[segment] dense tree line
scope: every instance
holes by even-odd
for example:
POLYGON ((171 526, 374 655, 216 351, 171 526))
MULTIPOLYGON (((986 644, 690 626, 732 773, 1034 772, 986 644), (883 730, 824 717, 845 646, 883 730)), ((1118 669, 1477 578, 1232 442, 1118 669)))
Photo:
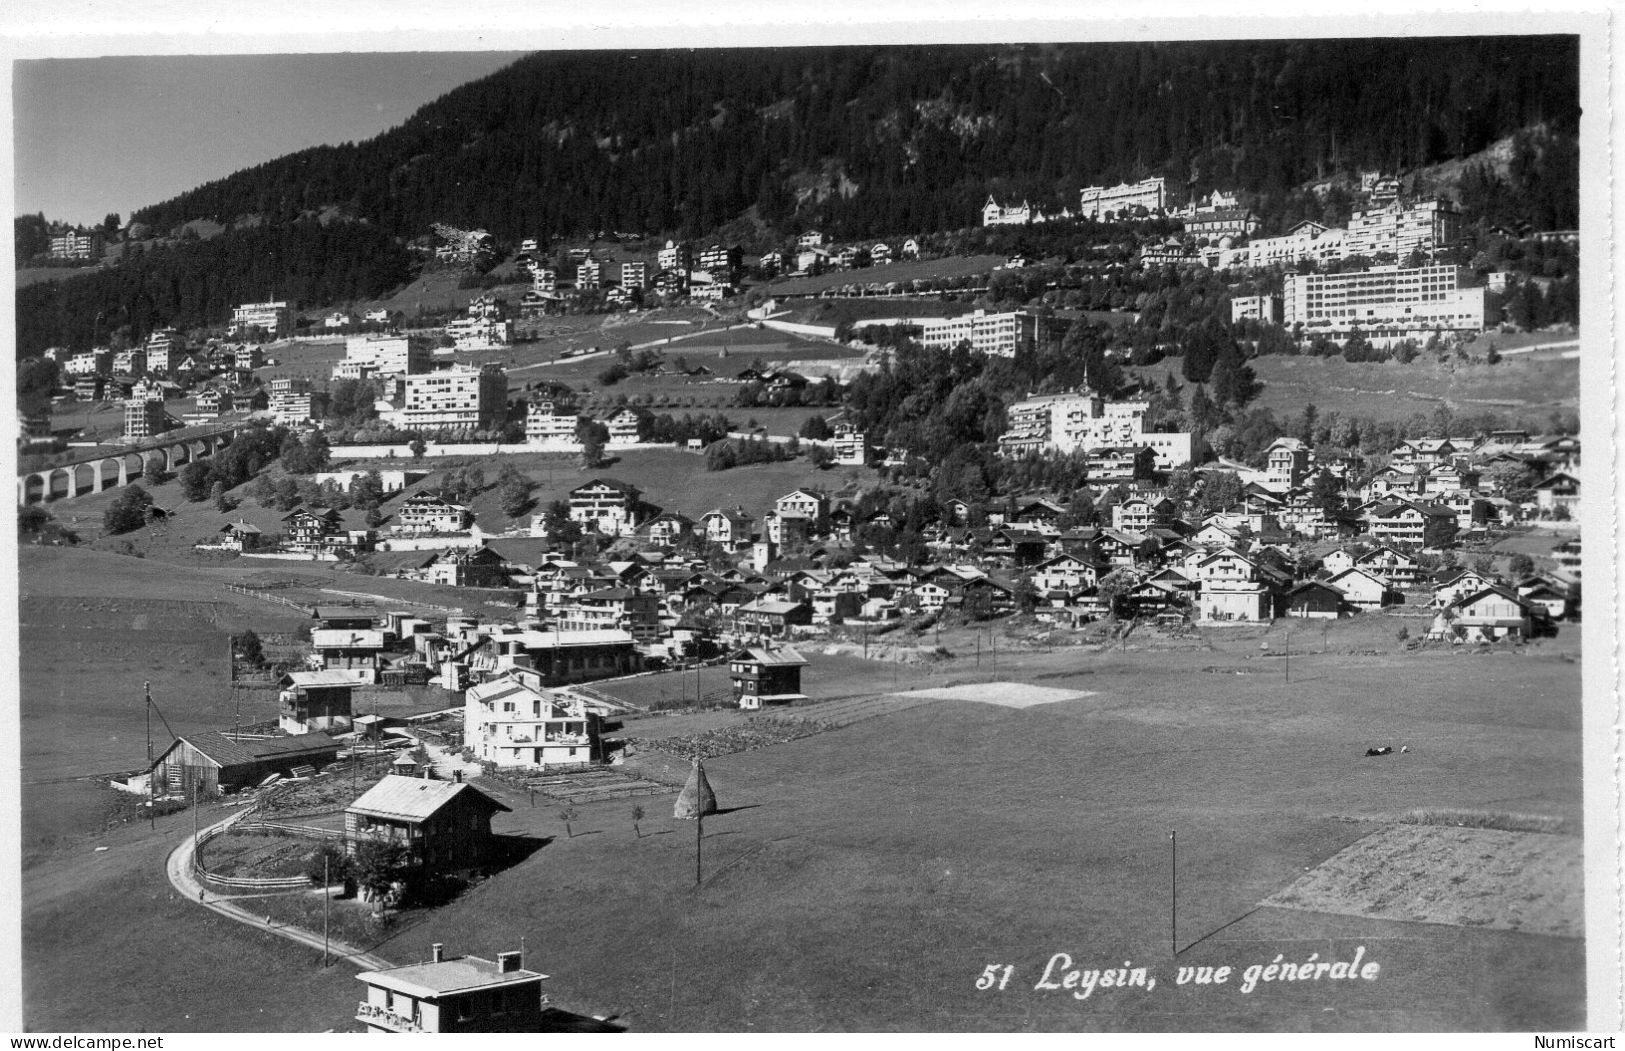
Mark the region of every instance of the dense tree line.
MULTIPOLYGON (((226 222, 253 213, 279 224, 334 203, 395 233, 416 236, 436 221, 489 229, 503 239, 611 230, 699 234, 726 224, 753 205, 768 223, 813 222, 839 236, 966 227, 990 190, 1006 198, 1073 204, 1079 185, 1165 174, 1174 190, 1240 186, 1282 200, 1307 180, 1355 168, 1406 169, 1476 152, 1502 136, 1541 123, 1572 140, 1578 121, 1577 37, 1313 40, 932 47, 876 47, 539 54, 441 97, 400 127, 366 142, 305 150, 200 187, 133 216, 163 230, 199 216, 226 222)), ((1561 148, 1535 163, 1564 164, 1561 148)))
POLYGON ((125 329, 136 343, 157 327, 184 328, 225 324, 235 305, 263 301, 268 294, 300 304, 337 302, 378 296, 410 279, 410 259, 403 245, 374 224, 346 222, 323 224, 308 218, 281 225, 236 228, 214 238, 133 252, 117 267, 60 281, 37 283, 17 291, 17 348, 20 356, 36 355, 52 345, 82 350, 107 341, 114 330, 125 329))

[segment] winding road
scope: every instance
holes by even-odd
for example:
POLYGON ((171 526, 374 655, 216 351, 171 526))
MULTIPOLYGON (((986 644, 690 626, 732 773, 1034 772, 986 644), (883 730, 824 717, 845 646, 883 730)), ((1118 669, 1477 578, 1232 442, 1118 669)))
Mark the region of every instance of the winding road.
MULTIPOLYGON (((231 895, 211 894, 192 872, 190 862, 196 835, 188 835, 167 858, 166 868, 170 883, 189 901, 194 900, 216 913, 249 926, 268 931, 319 951, 323 946, 323 936, 292 925, 269 923, 263 914, 255 914, 234 903, 265 895, 231 895)), ((327 950, 337 959, 347 961, 361 970, 376 970, 396 966, 389 961, 338 940, 328 939, 327 950)), ((235 815, 218 824, 224 824, 237 819, 235 815)))

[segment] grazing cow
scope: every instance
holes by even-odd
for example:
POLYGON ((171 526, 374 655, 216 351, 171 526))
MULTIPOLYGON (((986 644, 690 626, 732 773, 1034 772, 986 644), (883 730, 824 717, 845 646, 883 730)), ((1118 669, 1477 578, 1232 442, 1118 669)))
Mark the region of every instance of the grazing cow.
POLYGON ((1379 748, 1368 748, 1365 754, 1368 757, 1390 755, 1393 751, 1392 746, 1384 746, 1379 748))

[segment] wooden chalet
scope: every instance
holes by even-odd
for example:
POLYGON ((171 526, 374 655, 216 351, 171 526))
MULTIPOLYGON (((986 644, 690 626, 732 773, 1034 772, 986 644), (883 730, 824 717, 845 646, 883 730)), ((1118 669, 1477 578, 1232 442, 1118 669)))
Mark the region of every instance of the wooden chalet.
POLYGON ((1285 595, 1286 615, 1301 618, 1334 619, 1342 615, 1347 606, 1346 598, 1341 589, 1321 581, 1303 581, 1289 589, 1285 595))
POLYGON ((432 872, 443 873, 474 868, 492 860, 495 845, 490 826, 493 814, 511 809, 470 784, 400 776, 389 774, 345 809, 346 852, 353 855, 360 844, 367 842, 395 843, 406 847, 414 864, 432 872))
POLYGON ((732 654, 729 659, 735 699, 741 709, 755 710, 767 705, 792 703, 807 698, 801 691, 800 681, 801 669, 808 664, 807 660, 791 648, 747 647, 732 654))

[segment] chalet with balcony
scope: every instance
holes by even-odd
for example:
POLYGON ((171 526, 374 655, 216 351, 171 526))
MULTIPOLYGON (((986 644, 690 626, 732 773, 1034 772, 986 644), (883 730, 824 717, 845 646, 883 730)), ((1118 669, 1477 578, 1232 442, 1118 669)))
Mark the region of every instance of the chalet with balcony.
POLYGON ((490 828, 493 814, 511 809, 470 784, 388 774, 345 809, 345 850, 353 856, 361 844, 371 842, 396 844, 405 847, 414 866, 431 873, 441 874, 474 869, 490 862, 496 856, 496 844, 490 828))
POLYGON ((420 491, 403 502, 395 512, 392 531, 398 534, 414 535, 464 532, 474 522, 474 514, 465 506, 454 503, 432 492, 420 491))
POLYGON ((242 520, 225 524, 220 528, 215 545, 223 549, 241 552, 255 552, 267 549, 271 546, 266 535, 260 528, 242 520))
POLYGON ((336 629, 316 628, 311 631, 311 655, 307 660, 319 670, 341 670, 351 674, 356 683, 375 683, 385 647, 384 632, 380 629, 336 629))
POLYGON ((299 671, 284 673, 279 682, 279 728, 289 735, 301 735, 316 732, 346 732, 351 728, 353 691, 357 679, 345 670, 324 671, 299 671))
POLYGON ((1456 637, 1467 643, 1492 642, 1507 638, 1525 639, 1532 635, 1536 622, 1536 611, 1511 591, 1501 586, 1490 586, 1459 599, 1443 612, 1456 637))
POLYGON ((730 656, 729 663, 735 701, 742 710, 758 710, 766 706, 789 704, 808 699, 801 689, 801 671, 809 662, 790 647, 745 647, 730 656))
POLYGON ((732 510, 720 508, 710 511, 703 515, 700 521, 704 537, 707 541, 721 544, 725 547, 734 548, 751 542, 753 519, 741 507, 732 510))
POLYGON ((806 601, 769 597, 764 595, 738 605, 734 612, 735 623, 740 630, 777 638, 787 637, 795 626, 811 625, 814 619, 814 607, 806 601))
POLYGON ((1348 605, 1359 610, 1373 610, 1403 602, 1403 597, 1386 578, 1356 566, 1338 573, 1326 580, 1326 584, 1341 591, 1348 605))
POLYGON ((1381 543, 1420 547, 1445 547, 1452 542, 1457 530, 1456 514, 1452 509, 1435 504, 1404 500, 1395 502, 1375 504, 1367 512, 1366 519, 1369 533, 1381 543))
POLYGON ((469 688, 465 694, 464 742, 478 759, 492 762, 502 768, 597 762, 603 760, 601 715, 567 690, 548 689, 535 671, 515 667, 497 677, 469 688))
MULTIPOLYGON (((1361 554, 1353 560, 1353 565, 1385 579, 1400 589, 1417 584, 1423 576, 1421 566, 1414 558, 1389 546, 1383 545, 1361 554)), ((1339 572, 1349 566, 1341 566, 1333 572, 1339 572)), ((1333 568, 1330 564, 1324 563, 1329 571, 1333 568)))
POLYGON ((667 511, 658 515, 641 527, 640 531, 646 534, 652 543, 668 547, 674 545, 684 538, 693 535, 696 529, 696 522, 681 513, 667 511))
POLYGON ((343 515, 337 509, 325 509, 297 508, 282 518, 283 534, 283 547, 291 551, 312 553, 328 550, 340 542, 345 532, 343 515))
POLYGON ((1271 619, 1275 614, 1277 596, 1291 580, 1288 576, 1262 560, 1249 557, 1231 547, 1219 551, 1202 560, 1196 568, 1196 578, 1199 584, 1198 615, 1206 620, 1255 622, 1271 619))
POLYGON ((604 535, 630 535, 647 516, 638 487, 613 479, 595 478, 572 490, 569 495, 570 518, 586 529, 592 529, 604 535))

